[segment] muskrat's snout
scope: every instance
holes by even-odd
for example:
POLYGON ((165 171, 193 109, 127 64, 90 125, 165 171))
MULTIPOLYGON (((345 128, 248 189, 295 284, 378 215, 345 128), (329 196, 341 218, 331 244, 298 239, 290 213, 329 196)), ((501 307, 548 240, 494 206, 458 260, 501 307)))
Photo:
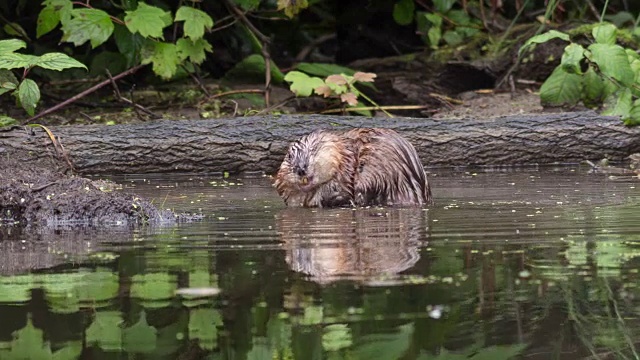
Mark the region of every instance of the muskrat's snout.
POLYGON ((294 170, 295 174, 299 176, 299 177, 303 177, 307 175, 307 166, 305 165, 301 166, 294 166, 294 170))

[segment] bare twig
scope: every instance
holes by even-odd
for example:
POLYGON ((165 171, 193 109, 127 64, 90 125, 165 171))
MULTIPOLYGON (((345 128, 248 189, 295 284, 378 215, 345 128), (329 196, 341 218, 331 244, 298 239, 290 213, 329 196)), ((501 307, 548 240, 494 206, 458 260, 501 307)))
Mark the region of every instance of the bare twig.
POLYGON ((110 79, 107 79, 84 91, 52 107, 47 109, 28 119, 27 118, 27 123, 32 122, 42 117, 54 112, 79 99, 109 84, 114 81, 134 73, 146 65, 138 65, 134 67, 121 73, 110 79))
POLYGON ((319 37, 315 39, 301 50, 295 58, 295 62, 302 62, 311 52, 314 49, 321 44, 332 39, 337 38, 335 33, 330 34, 326 34, 319 37))
POLYGON ((264 91, 265 103, 266 107, 270 105, 271 77, 271 57, 268 48, 270 42, 270 38, 261 33, 247 18, 243 12, 229 0, 223 0, 228 9, 232 12, 237 19, 244 24, 247 28, 261 43, 261 52, 265 62, 265 87, 264 91))
POLYGON ((263 93, 264 91, 265 90, 257 89, 241 89, 237 90, 233 90, 220 93, 212 95, 209 96, 208 99, 213 99, 226 96, 238 94, 249 93, 263 93))
MULTIPOLYGON (((189 74, 194 81, 200 88, 206 96, 210 96, 210 94, 208 90, 204 84, 203 83, 201 78, 200 77, 198 72, 189 72, 185 65, 181 65, 185 72, 189 74)), ((195 67, 197 65, 193 64, 194 68, 195 67)))
MULTIPOLYGON (((112 86, 116 95, 119 100, 128 104, 134 107, 134 110, 138 113, 138 117, 142 119, 138 111, 141 111, 152 117, 157 119, 162 117, 153 112, 138 104, 133 101, 122 96, 118 87, 114 79, 108 70, 106 70, 108 76, 111 81, 112 86)), ((132 99, 134 97, 131 95, 132 99)))

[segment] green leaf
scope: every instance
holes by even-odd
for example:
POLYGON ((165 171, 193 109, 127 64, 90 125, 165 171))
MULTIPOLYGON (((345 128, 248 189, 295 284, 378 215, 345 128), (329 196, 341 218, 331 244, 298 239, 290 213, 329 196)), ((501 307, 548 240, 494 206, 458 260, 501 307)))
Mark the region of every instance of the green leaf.
POLYGON ((8 39, 6 40, 0 40, 0 54, 4 54, 14 52, 17 50, 21 49, 26 47, 26 43, 24 41, 17 39, 8 39))
POLYGON ((9 359, 51 359, 52 354, 50 346, 44 342, 44 334, 43 330, 36 328, 33 324, 31 316, 29 316, 26 324, 22 329, 18 330, 13 333, 14 339, 11 343, 11 350, 9 359))
POLYGON ((255 9, 259 6, 260 2, 260 0, 233 0, 232 2, 239 6, 245 10, 251 10, 255 9))
POLYGON ((136 64, 140 61, 140 53, 146 44, 151 41, 143 37, 138 33, 132 33, 124 26, 116 23, 114 31, 114 37, 118 51, 126 57, 128 68, 136 64))
POLYGON ((353 350, 356 359, 399 359, 403 357, 409 348, 411 342, 411 338, 414 332, 414 325, 409 323, 398 327, 398 331, 394 333, 384 333, 361 336, 358 340, 357 344, 353 350))
POLYGON ((582 74, 581 66, 580 64, 584 56, 584 49, 580 44, 572 43, 565 47, 561 62, 563 68, 566 72, 571 73, 578 74, 582 74))
POLYGON ((311 96, 315 88, 325 85, 324 81, 322 79, 315 77, 310 77, 306 74, 298 71, 289 71, 284 78, 284 80, 291 83, 290 90, 298 96, 306 97, 311 96))
POLYGON ((339 74, 353 75, 356 71, 352 69, 342 66, 333 64, 325 63, 300 63, 295 66, 295 69, 304 72, 308 74, 322 77, 326 77, 330 75, 339 74))
POLYGON ((44 7, 38 15, 36 33, 37 38, 39 38, 43 35, 48 33, 57 27, 60 22, 60 16, 58 12, 52 7, 44 7))
POLYGON ((0 69, 28 68, 32 66, 40 59, 36 56, 16 53, 9 53, 7 54, 0 55, 0 69))
POLYGON ((521 56, 524 51, 533 44, 537 44, 544 43, 553 39, 558 38, 569 42, 570 38, 568 34, 553 30, 548 31, 548 32, 541 34, 535 36, 526 41, 520 49, 519 48, 518 56, 521 56))
POLYGON ((47 69, 52 70, 60 71, 69 68, 81 68, 88 69, 85 65, 63 53, 47 53, 40 56, 38 61, 34 65, 47 69))
POLYGON ((436 11, 442 14, 447 13, 457 1, 458 0, 434 0, 433 3, 435 7, 436 11))
POLYGON ((350 347, 353 343, 351 331, 347 324, 332 324, 327 326, 323 329, 322 344, 324 351, 337 351, 341 349, 350 347))
POLYGON ((443 40, 450 46, 456 46, 460 44, 464 41, 464 37, 460 33, 456 31, 448 30, 443 35, 443 40))
POLYGON ((590 67, 584 74, 582 78, 583 82, 583 91, 582 100, 587 107, 597 106, 602 103, 605 98, 609 95, 605 81, 606 81, 593 70, 594 69, 590 67))
POLYGON ((597 25, 592 29, 592 35, 594 36, 596 43, 603 44, 607 44, 612 45, 616 43, 617 29, 613 24, 607 23, 601 23, 597 25))
POLYGON ((588 48, 590 52, 587 56, 589 60, 597 64, 600 71, 605 75, 615 79, 626 86, 630 86, 634 82, 635 76, 630 66, 627 54, 622 46, 607 44, 591 44, 588 48))
POLYGON ((622 28, 626 25, 633 25, 635 21, 634 15, 626 11, 619 11, 614 14, 610 15, 605 15, 604 20, 611 22, 618 28, 622 28))
POLYGON ((154 38, 163 39, 163 29, 171 24, 172 20, 170 12, 162 10, 163 9, 157 7, 148 5, 141 1, 135 11, 126 11, 125 23, 128 29, 133 33, 139 32, 145 38, 149 37, 154 38))
POLYGON ((71 42, 76 46, 80 46, 89 40, 93 49, 95 48, 108 40, 114 30, 114 26, 108 14, 104 11, 96 9, 74 9, 71 13, 72 17, 70 21, 63 23, 62 29, 63 33, 62 41, 71 42))
POLYGON ((26 39, 30 40, 29 39, 29 37, 27 33, 22 27, 19 23, 12 22, 3 26, 3 30, 7 35, 14 36, 26 39))
MULTIPOLYGON (((254 54, 247 57, 226 73, 224 77, 226 79, 232 79, 236 80, 240 78, 249 81, 258 81, 263 82, 266 70, 265 67, 265 59, 260 55, 254 54)), ((273 61, 271 61, 271 75, 273 83, 283 83, 284 75, 273 61)))
POLYGON ((394 4, 393 15, 394 20, 400 25, 408 25, 412 23, 414 17, 415 5, 413 0, 399 0, 394 4))
POLYGON ((293 18, 297 14, 304 9, 308 7, 308 0, 277 0, 277 8, 280 12, 280 10, 284 10, 285 15, 290 18, 293 18))
POLYGON ((14 90, 19 86, 19 82, 15 76, 11 71, 4 69, 0 69, 0 95, 14 90))
POLYGON ((153 63, 153 70, 155 74, 165 79, 169 79, 175 75, 178 66, 181 62, 180 58, 178 55, 178 49, 175 44, 159 42, 156 42, 151 45, 151 53, 144 57, 141 64, 153 63))
POLYGON ((430 13, 425 13, 424 15, 427 20, 434 26, 437 27, 441 27, 442 23, 442 17, 436 14, 430 13))
POLYGON ((40 92, 37 84, 33 80, 29 79, 24 79, 20 84, 18 88, 18 96, 20 103, 30 116, 33 116, 35 113, 35 109, 40 98, 40 92))
POLYGON ((127 69, 127 61, 124 55, 118 52, 112 51, 103 51, 96 55, 91 61, 89 68, 89 72, 90 76, 104 76, 107 70, 112 74, 117 74, 122 72, 127 69))
POLYGON ((45 5, 45 8, 51 8, 56 12, 57 16, 62 24, 66 23, 72 18, 72 14, 73 6, 72 0, 46 0, 42 3, 45 5))
POLYGON ((212 47, 210 43, 204 39, 198 39, 194 41, 184 38, 182 38, 177 41, 177 46, 179 53, 180 58, 184 60, 184 59, 189 58, 190 61, 196 64, 200 64, 205 60, 206 56, 206 52, 213 52, 212 47))
POLYGON ((17 124, 18 122, 17 120, 11 117, 3 115, 0 115, 0 128, 2 127, 6 127, 17 124))
POLYGON ((428 36, 430 47, 433 49, 437 49, 439 44, 442 37, 442 31, 440 27, 431 27, 428 31, 428 36))
POLYGON ((580 75, 568 73, 561 68, 563 67, 557 67, 549 77, 543 84, 540 89, 541 104, 546 105, 563 105, 565 104, 574 105, 580 100, 581 94, 582 79, 580 75))
POLYGON ((209 15, 202 11, 188 6, 181 6, 178 10, 175 17, 175 21, 184 21, 183 29, 185 36, 194 41, 203 37, 204 35, 205 29, 210 30, 214 24, 213 20, 209 15))
POLYGON ((623 118, 625 125, 631 126, 635 126, 640 125, 640 99, 639 99, 635 101, 634 101, 633 105, 629 112, 627 116, 623 118))
POLYGON ((611 95, 606 101, 606 110, 602 112, 603 115, 610 116, 620 116, 624 118, 629 115, 632 107, 632 94, 630 89, 625 88, 611 95))

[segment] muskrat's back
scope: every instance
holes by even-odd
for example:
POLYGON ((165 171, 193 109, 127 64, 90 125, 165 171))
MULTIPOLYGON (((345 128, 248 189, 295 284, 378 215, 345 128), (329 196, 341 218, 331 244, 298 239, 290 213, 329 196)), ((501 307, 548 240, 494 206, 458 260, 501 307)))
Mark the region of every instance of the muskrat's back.
POLYGON ((377 128, 359 128, 343 132, 318 130, 292 143, 276 177, 275 186, 288 206, 325 207, 357 205, 357 206, 378 205, 398 206, 427 205, 432 203, 431 190, 423 167, 415 149, 407 140, 393 130, 377 128))

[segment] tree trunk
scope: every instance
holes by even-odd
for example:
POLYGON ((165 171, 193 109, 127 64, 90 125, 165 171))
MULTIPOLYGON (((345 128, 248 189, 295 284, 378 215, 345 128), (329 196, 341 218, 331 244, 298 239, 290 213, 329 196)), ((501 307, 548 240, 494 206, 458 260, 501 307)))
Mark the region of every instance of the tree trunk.
MULTIPOLYGON (((492 119, 459 119, 443 120, 408 118, 380 118, 311 116, 273 116, 191 121, 165 120, 146 123, 115 125, 54 126, 49 128, 64 147, 72 164, 80 174, 174 172, 228 172, 233 173, 259 171, 274 173, 282 161, 289 142, 317 128, 343 129, 354 127, 383 127, 397 130, 414 144, 426 166, 495 165, 514 165, 579 162, 586 159, 597 160, 605 157, 618 162, 634 152, 640 152, 640 128, 625 127, 618 118, 601 116, 593 112, 568 113, 512 116, 492 119)), ((46 133, 35 127, 35 135, 30 135, 21 128, 0 131, 0 153, 12 151, 27 151, 40 157, 50 156, 42 148, 43 143, 53 146, 46 133)))

